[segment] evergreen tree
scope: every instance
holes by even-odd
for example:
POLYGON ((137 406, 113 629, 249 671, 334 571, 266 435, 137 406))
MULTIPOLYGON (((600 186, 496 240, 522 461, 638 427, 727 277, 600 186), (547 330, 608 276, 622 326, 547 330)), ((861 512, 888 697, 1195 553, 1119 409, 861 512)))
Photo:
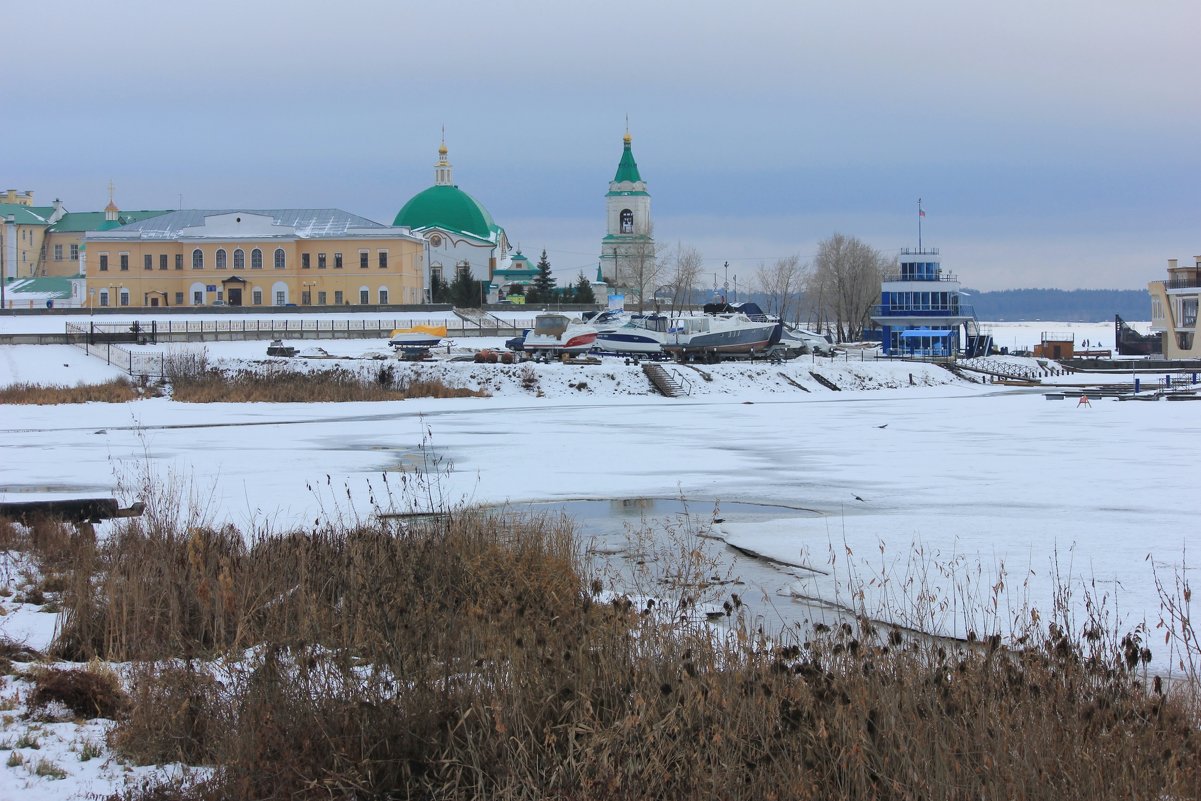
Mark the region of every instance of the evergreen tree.
POLYGON ((580 304, 596 304, 595 294, 588 278, 581 271, 574 288, 573 302, 580 304))
POLYGON ((430 299, 432 303, 445 303, 449 302, 449 297, 448 286, 442 279, 438 272, 432 272, 430 280, 430 299))
POLYGON ((537 264, 538 275, 534 278, 533 285, 527 293, 527 300, 537 303, 550 303, 554 298, 556 280, 551 276, 551 268, 546 251, 544 248, 537 264))
POLYGON ((468 308, 475 308, 481 305, 480 283, 473 279, 469 268, 461 267, 456 270, 456 276, 449 288, 450 301, 457 307, 468 308))

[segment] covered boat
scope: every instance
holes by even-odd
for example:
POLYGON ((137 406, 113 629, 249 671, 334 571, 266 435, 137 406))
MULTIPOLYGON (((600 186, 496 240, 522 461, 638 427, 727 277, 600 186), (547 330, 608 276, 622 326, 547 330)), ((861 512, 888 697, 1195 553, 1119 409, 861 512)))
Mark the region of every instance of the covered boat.
POLYGON ((442 338, 447 337, 447 327, 443 325, 416 325, 411 327, 394 329, 391 333, 389 343, 393 348, 406 350, 411 349, 427 349, 438 345, 442 338))

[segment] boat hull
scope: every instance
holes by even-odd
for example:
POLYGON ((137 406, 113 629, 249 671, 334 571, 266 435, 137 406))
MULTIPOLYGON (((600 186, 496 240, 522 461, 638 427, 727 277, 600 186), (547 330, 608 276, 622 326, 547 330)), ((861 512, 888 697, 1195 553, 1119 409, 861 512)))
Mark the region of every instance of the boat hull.
POLYGON ((619 330, 611 332, 599 334, 596 341, 597 348, 603 351, 611 352, 649 355, 662 353, 665 335, 657 332, 639 332, 627 330, 619 330))
POLYGON ((710 353, 747 354, 765 349, 779 338, 777 329, 778 323, 767 322, 743 325, 702 332, 669 334, 667 340, 662 347, 664 351, 675 354, 710 353))

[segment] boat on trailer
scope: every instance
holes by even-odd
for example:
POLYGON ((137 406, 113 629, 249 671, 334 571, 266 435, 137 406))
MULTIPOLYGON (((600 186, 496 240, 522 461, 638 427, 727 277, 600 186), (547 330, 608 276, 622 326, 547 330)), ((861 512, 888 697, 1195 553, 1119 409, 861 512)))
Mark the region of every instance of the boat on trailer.
POLYGON ((662 347, 664 351, 679 358, 719 357, 723 355, 742 355, 753 356, 766 350, 780 340, 782 329, 780 322, 767 319, 755 320, 741 312, 678 318, 674 320, 662 347))
POLYGON ((663 353, 663 345, 667 339, 673 321, 662 315, 635 315, 619 327, 599 331, 596 342, 596 348, 601 351, 627 355, 658 356, 663 353))
POLYGON ((597 329, 581 321, 560 313, 544 313, 536 316, 534 327, 527 332, 522 343, 522 351, 540 355, 578 354, 591 350, 597 339, 597 329))
POLYGON ((416 325, 406 328, 398 328, 393 330, 389 338, 389 345, 398 350, 410 350, 427 349, 437 346, 443 338, 447 337, 447 327, 443 325, 416 325))

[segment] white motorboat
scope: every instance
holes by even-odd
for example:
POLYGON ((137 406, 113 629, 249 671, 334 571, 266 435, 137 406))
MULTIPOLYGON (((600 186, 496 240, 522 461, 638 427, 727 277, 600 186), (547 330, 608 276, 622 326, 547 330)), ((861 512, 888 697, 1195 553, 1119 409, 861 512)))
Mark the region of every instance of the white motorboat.
POLYGON ((534 327, 527 332, 522 343, 524 351, 542 355, 575 354, 589 351, 597 340, 597 328, 559 313, 544 313, 536 316, 534 327))
POLYGON ((763 351, 779 341, 782 324, 771 320, 753 320, 744 313, 736 313, 677 318, 673 321, 662 347, 664 351, 682 357, 703 355, 740 354, 752 355, 763 351))
POLYGON ((597 350, 622 354, 657 355, 662 353, 663 344, 667 340, 672 321, 661 315, 649 315, 645 316, 634 316, 619 327, 603 330, 598 333, 596 344, 597 350))

